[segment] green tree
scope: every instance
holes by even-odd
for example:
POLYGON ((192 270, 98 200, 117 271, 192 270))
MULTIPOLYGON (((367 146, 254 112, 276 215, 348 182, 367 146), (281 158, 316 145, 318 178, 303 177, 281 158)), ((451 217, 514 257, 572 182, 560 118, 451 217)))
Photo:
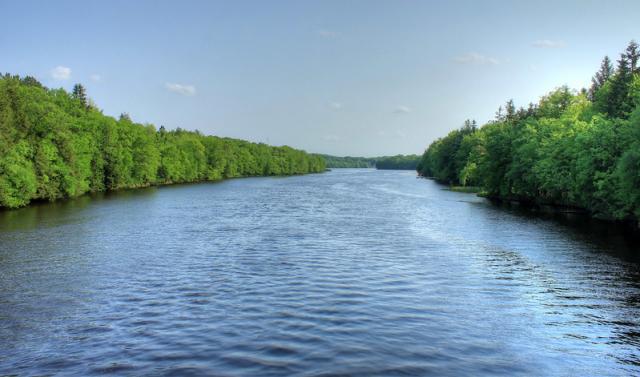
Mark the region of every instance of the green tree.
POLYGON ((602 61, 599 71, 593 76, 592 80, 592 84, 589 91, 589 99, 593 101, 597 92, 602 88, 612 75, 614 71, 612 64, 608 56, 605 56, 602 61))
POLYGON ((89 102, 86 93, 86 89, 80 84, 76 84, 73 86, 72 93, 72 97, 80 102, 81 106, 88 108, 89 106, 89 102))

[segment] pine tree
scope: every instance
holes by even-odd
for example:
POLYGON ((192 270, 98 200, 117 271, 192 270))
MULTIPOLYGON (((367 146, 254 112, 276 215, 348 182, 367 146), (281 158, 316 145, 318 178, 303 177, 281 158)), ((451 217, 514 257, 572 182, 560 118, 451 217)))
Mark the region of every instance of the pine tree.
POLYGON ((38 80, 31 76, 27 75, 21 80, 25 85, 38 87, 40 88, 44 88, 44 87, 38 80))
POLYGON ((505 106, 506 118, 506 120, 514 120, 516 117, 516 107, 515 107, 513 99, 509 99, 511 100, 508 100, 505 106))
POLYGON ((625 55, 629 63, 629 69, 631 73, 635 73, 639 71, 640 67, 638 67, 638 62, 640 58, 640 50, 638 45, 635 40, 631 40, 626 50, 625 55))
POLYGON ((461 132, 466 133, 472 133, 476 131, 477 129, 477 122, 474 120, 466 119, 461 129, 461 132))
POLYGON ((631 79, 630 62, 626 54, 621 54, 620 58, 617 62, 616 72, 612 79, 611 91, 610 96, 607 102, 607 112, 609 116, 621 118, 624 117, 627 111, 628 99, 628 90, 631 79))
POLYGON ((75 84, 72 91, 72 97, 80 101, 83 106, 84 107, 88 109, 89 108, 89 104, 88 99, 86 95, 86 91, 84 87, 80 84, 75 84))
POLYGON ((589 99, 593 101, 596 93, 605 83, 613 74, 613 67, 611 62, 608 56, 605 56, 602 61, 599 71, 596 73, 592 79, 592 85, 589 91, 589 99))
POLYGON ((526 111, 526 116, 529 117, 534 117, 536 114, 537 109, 537 105, 531 102, 531 104, 530 102, 526 111))

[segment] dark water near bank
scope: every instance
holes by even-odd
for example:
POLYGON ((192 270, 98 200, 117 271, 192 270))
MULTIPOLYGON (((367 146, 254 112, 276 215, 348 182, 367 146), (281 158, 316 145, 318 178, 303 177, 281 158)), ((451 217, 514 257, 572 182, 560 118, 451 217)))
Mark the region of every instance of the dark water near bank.
POLYGON ((640 270, 633 243, 609 230, 600 232, 496 207, 473 195, 446 191, 433 182, 416 178, 411 171, 339 170, 325 174, 285 178, 240 179, 217 183, 146 189, 0 212, 0 374, 33 375, 186 375, 247 376, 542 375, 604 376, 640 374, 640 270))

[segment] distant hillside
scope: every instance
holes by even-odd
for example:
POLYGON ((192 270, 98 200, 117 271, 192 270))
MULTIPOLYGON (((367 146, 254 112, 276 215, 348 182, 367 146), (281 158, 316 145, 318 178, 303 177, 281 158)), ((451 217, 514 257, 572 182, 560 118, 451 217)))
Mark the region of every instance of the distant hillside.
POLYGON ((416 170, 417 166, 421 159, 421 156, 413 154, 415 155, 403 155, 389 156, 379 157, 375 158, 375 166, 377 169, 398 170, 416 170))
POLYGON ((368 158, 366 157, 352 157, 350 156, 342 157, 327 155, 319 155, 325 159, 327 168, 374 168, 381 169, 414 170, 416 169, 421 157, 417 155, 407 155, 385 156, 368 158))
POLYGON ((341 157, 329 155, 321 154, 318 155, 324 158, 327 168, 373 168, 374 166, 370 158, 358 157, 349 157, 351 156, 341 157))

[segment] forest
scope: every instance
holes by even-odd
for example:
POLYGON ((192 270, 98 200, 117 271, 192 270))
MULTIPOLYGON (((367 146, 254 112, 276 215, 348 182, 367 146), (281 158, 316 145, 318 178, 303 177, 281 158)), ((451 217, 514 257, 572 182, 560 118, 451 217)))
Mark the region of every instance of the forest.
POLYGON ((291 175, 325 171, 325 160, 321 157, 285 146, 276 147, 234 139, 203 135, 199 131, 167 130, 162 126, 157 130, 153 125, 134 123, 126 113, 117 119, 103 114, 88 97, 84 87, 77 83, 70 94, 63 89, 48 89, 34 78, 5 74, 0 77, 0 207, 17 208, 38 200, 52 200, 76 197, 84 193, 187 182, 210 181, 236 177, 291 175))
POLYGON ((375 162, 375 168, 383 170, 414 170, 416 169, 421 157, 417 155, 398 155, 394 156, 387 156, 374 158, 375 162))
POLYGON ((402 155, 375 157, 368 158, 366 157, 342 157, 327 155, 320 155, 324 158, 328 168, 371 168, 393 170, 415 170, 422 156, 414 155, 402 155))
POLYGON ((637 221, 640 217, 640 69, 639 64, 640 52, 637 42, 631 41, 615 63, 605 56, 589 87, 574 91, 565 86, 556 89, 541 98, 537 104, 516 108, 512 100, 498 109, 495 119, 480 127, 473 120, 467 120, 462 127, 431 143, 424 153, 417 168, 419 174, 449 184, 459 186, 478 186, 487 197, 536 205, 543 204, 581 208, 595 217, 611 220, 626 220, 637 221))
POLYGON ((352 156, 341 157, 323 154, 319 155, 324 159, 326 164, 327 168, 373 168, 374 166, 373 162, 370 158, 360 157, 350 157, 352 156))

